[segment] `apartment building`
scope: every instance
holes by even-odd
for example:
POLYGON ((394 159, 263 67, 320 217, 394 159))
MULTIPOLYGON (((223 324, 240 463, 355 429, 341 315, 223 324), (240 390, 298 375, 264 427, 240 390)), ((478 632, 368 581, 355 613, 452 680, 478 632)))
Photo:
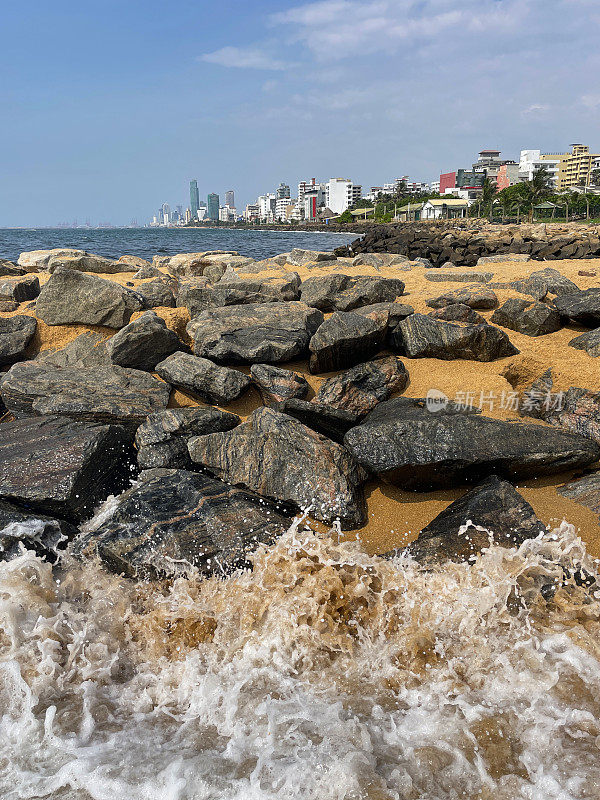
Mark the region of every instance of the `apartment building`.
POLYGON ((341 214, 361 198, 362 194, 362 186, 354 184, 351 180, 340 178, 333 178, 325 185, 326 197, 326 206, 335 214, 341 214))

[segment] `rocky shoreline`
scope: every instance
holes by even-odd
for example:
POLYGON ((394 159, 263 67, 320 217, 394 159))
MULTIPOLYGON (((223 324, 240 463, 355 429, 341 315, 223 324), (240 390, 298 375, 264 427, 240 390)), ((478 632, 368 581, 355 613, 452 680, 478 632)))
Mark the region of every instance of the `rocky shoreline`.
MULTIPOLYGON (((272 543, 302 511, 318 525, 335 526, 365 540, 372 551, 396 553, 413 539, 408 552, 428 566, 446 559, 468 559, 489 543, 488 528, 500 544, 517 544, 545 529, 551 516, 541 502, 529 503, 540 487, 551 487, 553 502, 579 509, 587 521, 600 511, 600 406, 600 293, 596 261, 545 269, 515 248, 513 240, 490 259, 466 247, 464 260, 479 266, 462 270, 441 251, 426 251, 445 267, 438 270, 410 244, 408 255, 367 242, 372 251, 347 255, 298 250, 259 262, 224 250, 155 257, 152 263, 126 255, 115 261, 72 249, 24 252, 16 264, 0 261, 0 395, 2 403, 0 482, 0 558, 14 557, 21 543, 54 560, 66 545, 79 558, 99 558, 110 570, 140 579, 172 577, 196 569, 205 574, 224 574, 244 564, 259 543, 272 543), (474 404, 477 396, 497 396, 497 407, 474 404), (110 496, 116 496, 97 517, 93 513, 110 496)), ((539 225, 525 244, 542 243, 539 225)), ((577 245, 572 258, 591 253, 577 245)), ((470 229, 468 242, 480 235, 470 229)))

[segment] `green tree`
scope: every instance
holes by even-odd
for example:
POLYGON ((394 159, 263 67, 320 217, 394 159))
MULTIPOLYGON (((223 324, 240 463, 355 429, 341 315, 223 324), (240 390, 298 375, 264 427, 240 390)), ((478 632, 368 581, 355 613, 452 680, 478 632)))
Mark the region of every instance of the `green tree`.
POLYGON ((529 214, 529 222, 533 221, 534 206, 540 203, 544 200, 548 198, 550 194, 551 180, 546 166, 538 168, 534 173, 531 180, 525 183, 528 188, 529 214))
POLYGON ((600 168, 597 168, 591 171, 591 184, 597 187, 600 186, 600 168))

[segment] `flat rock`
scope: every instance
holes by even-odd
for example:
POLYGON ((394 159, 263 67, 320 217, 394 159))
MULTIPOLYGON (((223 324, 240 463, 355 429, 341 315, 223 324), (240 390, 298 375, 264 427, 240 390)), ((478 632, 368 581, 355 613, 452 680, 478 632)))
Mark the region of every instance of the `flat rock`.
POLYGON ((218 281, 224 274, 228 267, 240 269, 254 262, 253 260, 240 255, 235 251, 206 251, 206 252, 178 254, 170 257, 155 257, 152 262, 155 267, 164 269, 172 275, 179 277, 190 277, 205 276, 214 281, 218 281))
POLYGON ((548 293, 548 286, 542 279, 527 278, 520 280, 502 283, 496 283, 490 284, 490 287, 495 289, 510 290, 533 297, 534 300, 539 301, 545 299, 548 293))
POLYGON ((563 275, 558 270, 549 267, 531 273, 526 282, 536 282, 547 287, 548 291, 556 295, 570 294, 580 291, 579 287, 572 281, 563 275))
POLYGON ((326 311, 348 311, 356 309, 362 306, 385 303, 391 303, 403 294, 405 286, 401 280, 394 278, 384 278, 369 276, 362 276, 352 277, 340 274, 310 277, 302 282, 300 289, 302 301, 313 307, 326 311))
POLYGON ((487 283, 494 277, 494 272, 484 272, 473 269, 466 271, 460 271, 458 270, 450 272, 437 269, 427 270, 424 274, 426 280, 433 282, 446 282, 487 283))
POLYGON ((596 513, 600 515, 600 472, 595 472, 570 482, 557 490, 559 494, 575 501, 589 508, 596 513))
POLYGON ((529 336, 539 336, 548 334, 559 330, 562 326, 560 314, 552 307, 539 302, 516 298, 510 298, 492 314, 491 321, 499 325, 529 336))
POLYGON ((97 554, 109 570, 135 579, 149 579, 189 575, 197 571, 204 575, 224 575, 240 567, 248 567, 248 557, 261 543, 270 544, 288 529, 291 520, 275 505, 252 493, 231 487, 206 475, 175 469, 153 469, 143 473, 139 484, 119 497, 113 516, 96 530, 83 535, 76 543, 76 553, 84 557, 92 557, 97 554))
POLYGON ((402 320, 414 313, 414 308, 409 305, 396 302, 386 302, 384 303, 379 303, 363 306, 354 310, 354 313, 368 316, 373 314, 388 313, 388 324, 390 328, 397 326, 402 320))
POLYGON ((362 484, 367 476, 342 446, 319 434, 287 415, 262 406, 252 413, 245 423, 228 432, 196 437, 189 442, 189 451, 193 462, 217 477, 238 486, 243 486, 265 497, 280 501, 295 509, 310 509, 310 514, 321 521, 332 522, 338 518, 345 529, 360 527, 366 518, 362 484))
POLYGON ((469 286, 444 293, 435 298, 427 300, 427 306, 436 309, 442 308, 454 304, 461 304, 466 305, 473 309, 491 309, 496 307, 498 303, 498 298, 492 289, 480 284, 474 284, 469 286))
POLYGON ((451 322, 458 322, 474 324, 485 324, 487 319, 470 307, 462 303, 454 303, 433 311, 428 314, 433 318, 451 322))
POLYGON ((117 494, 127 486, 131 477, 131 467, 134 462, 131 432, 123 426, 82 423, 59 417, 41 417, 3 423, 0 444, 0 497, 14 503, 23 504, 49 515, 56 515, 68 520, 80 521, 93 513, 94 508, 110 494, 117 494))
POLYGON ((56 257, 75 257, 85 255, 85 251, 71 248, 56 248, 52 249, 28 251, 21 253, 18 259, 17 264, 32 272, 39 270, 46 270, 50 261, 56 257))
POLYGON ((308 383, 303 376, 295 372, 271 365, 261 364, 254 364, 250 369, 251 376, 260 393, 264 405, 272 407, 286 399, 295 398, 302 399, 306 397, 310 388, 308 383))
POLYGON ((486 362, 516 354, 520 352, 511 343, 506 333, 495 327, 487 324, 475 325, 463 325, 450 323, 420 314, 414 314, 402 321, 393 332, 391 336, 391 345, 411 358, 429 357, 445 360, 462 359, 486 362))
POLYGON ((470 413, 448 413, 444 410, 433 412, 401 402, 401 398, 381 403, 366 417, 364 422, 347 433, 344 440, 345 446, 364 467, 385 481, 409 490, 421 490, 446 487, 479 480, 487 475, 497 474, 510 480, 558 473, 587 466, 600 458, 600 446, 582 436, 535 424, 511 423, 470 413))
POLYGON ((326 261, 336 260, 331 252, 314 251, 298 248, 294 248, 290 253, 286 262, 293 266, 300 267, 326 261))
POLYGON ((170 307, 175 307, 175 298, 173 292, 167 282, 162 277, 139 285, 135 289, 136 293, 141 297, 145 308, 170 307))
POLYGON ((158 363, 162 361, 177 351, 187 349, 175 332, 167 328, 165 321, 153 311, 148 311, 129 323, 107 341, 107 351, 112 362, 120 366, 149 371, 153 371, 158 363))
POLYGON ((205 310, 188 324, 187 331, 194 341, 194 350, 197 356, 209 358, 222 363, 279 363, 296 359, 305 355, 311 338, 323 321, 323 312, 296 301, 282 303, 253 304, 205 310))
POLYGON ((330 275, 314 276, 303 281, 300 287, 301 300, 308 305, 326 312, 333 311, 336 309, 336 300, 338 296, 348 284, 349 276, 335 273, 330 275))
POLYGON ((161 468, 181 468, 188 469, 192 467, 187 445, 189 440, 195 436, 229 430, 241 423, 238 416, 213 407, 169 409, 152 414, 147 419, 136 431, 135 442, 138 451, 137 456, 138 465, 142 469, 161 468))
POLYGON ((280 402, 275 410, 294 418, 313 430, 341 444, 347 431, 358 424, 360 420, 359 414, 313 401, 309 402, 301 399, 291 398, 280 402))
POLYGON ((310 341, 309 348, 311 352, 309 366, 311 374, 335 371, 352 366, 376 354, 385 342, 388 325, 388 313, 380 313, 363 315, 352 312, 336 312, 320 326, 310 341))
POLYGON ((53 273, 40 292, 36 305, 36 315, 49 325, 66 325, 71 324, 100 325, 119 329, 128 323, 134 311, 142 310, 142 300, 136 293, 111 281, 73 270, 64 269, 53 273))
POLYGON ((78 532, 77 527, 69 522, 42 514, 29 509, 21 508, 11 503, 0 500, 0 560, 7 561, 20 556, 23 549, 32 550, 41 558, 53 563, 57 560, 60 551, 70 539, 74 538, 78 532))
POLYGON ((402 361, 397 356, 384 356, 361 364, 328 379, 322 384, 315 398, 315 402, 363 416, 373 409, 379 402, 389 399, 393 393, 404 391, 409 381, 409 375, 402 361))
POLYGON ((519 546, 528 539, 535 538, 546 531, 544 524, 537 518, 531 505, 519 494, 511 483, 491 475, 450 505, 426 526, 415 541, 408 546, 407 553, 427 567, 449 561, 464 561, 472 559, 492 543, 508 547, 519 546))
POLYGON ((500 254, 480 257, 477 262, 477 266, 493 263, 514 262, 527 262, 532 260, 531 254, 509 253, 500 254))
POLYGON ((195 316, 205 309, 247 304, 260 304, 270 302, 281 302, 297 300, 299 296, 300 277, 295 273, 288 273, 284 276, 276 276, 257 280, 239 278, 227 280, 223 279, 215 284, 208 283, 203 286, 197 285, 181 289, 178 295, 178 304, 187 306, 190 316, 195 316))
POLYGON ((56 367, 43 361, 34 360, 16 364, 5 374, 0 382, 0 394, 7 408, 18 417, 57 414, 74 417, 85 420, 139 424, 151 413, 166 408, 170 394, 170 387, 145 372, 116 366, 80 367, 56 367))
POLYGON ((568 294, 562 294, 556 297, 554 304, 560 315, 584 326, 594 328, 600 326, 600 288, 595 288, 568 294))
POLYGON ((0 279, 0 299, 13 301, 19 303, 36 299, 40 293, 40 286, 38 277, 34 275, 25 275, 21 277, 8 277, 0 279))
POLYGON ((176 352, 156 365, 156 373, 169 384, 178 388, 192 393, 202 400, 209 403, 225 404, 238 398, 249 388, 252 382, 251 378, 239 371, 218 365, 207 359, 180 352, 176 352))
POLYGON ((35 334, 37 326, 37 322, 35 318, 23 315, 18 315, 12 317, 4 318, 0 318, 0 366, 12 364, 23 359, 25 351, 31 340, 35 334))
POLYGON ((586 351, 591 357, 600 357, 600 327, 576 337, 569 341, 569 346, 578 349, 586 351))
POLYGON ((98 366, 111 366, 111 361, 106 346, 107 338, 99 333, 89 331, 81 334, 62 349, 41 351, 35 359, 36 363, 41 363, 61 368, 70 367, 88 368, 98 366))
POLYGON ((113 274, 132 271, 131 264, 118 261, 114 261, 97 255, 85 253, 75 255, 59 256, 52 256, 47 263, 45 269, 52 273, 61 268, 80 271, 88 273, 113 274))

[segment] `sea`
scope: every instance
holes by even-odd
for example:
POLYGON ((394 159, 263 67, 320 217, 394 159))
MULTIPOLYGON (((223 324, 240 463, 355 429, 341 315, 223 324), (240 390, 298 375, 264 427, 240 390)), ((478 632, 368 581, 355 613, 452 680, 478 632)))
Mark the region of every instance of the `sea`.
POLYGON ((63 229, 33 228, 29 229, 0 229, 0 259, 15 261, 21 252, 39 249, 68 248, 81 249, 107 258, 116 259, 123 255, 134 255, 149 260, 155 255, 171 255, 187 252, 200 252, 210 250, 234 250, 245 256, 260 260, 298 248, 329 251, 355 240, 358 235, 341 233, 217 228, 123 228, 89 229, 85 228, 63 229))

